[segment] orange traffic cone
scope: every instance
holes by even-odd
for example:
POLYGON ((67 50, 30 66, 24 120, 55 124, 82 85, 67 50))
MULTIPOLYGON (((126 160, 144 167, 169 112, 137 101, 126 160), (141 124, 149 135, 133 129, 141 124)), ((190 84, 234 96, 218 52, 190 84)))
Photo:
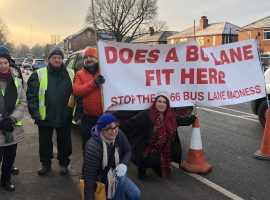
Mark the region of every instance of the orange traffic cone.
POLYGON ((202 148, 202 143, 201 138, 199 121, 198 117, 197 117, 193 124, 193 126, 189 151, 188 153, 187 160, 180 164, 180 168, 184 169, 186 171, 193 173, 205 173, 209 172, 212 168, 212 166, 206 161, 204 156, 204 152, 202 148))
POLYGON ((270 160, 270 111, 268 108, 267 113, 266 123, 265 126, 264 133, 261 146, 261 149, 257 151, 254 153, 254 157, 258 159, 270 160))

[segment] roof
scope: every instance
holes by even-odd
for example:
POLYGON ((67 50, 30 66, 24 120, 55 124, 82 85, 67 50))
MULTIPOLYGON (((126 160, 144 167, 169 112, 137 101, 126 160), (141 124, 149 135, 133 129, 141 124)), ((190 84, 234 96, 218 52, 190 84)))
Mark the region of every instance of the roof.
POLYGON ((154 34, 152 35, 148 34, 150 33, 145 34, 140 37, 137 38, 132 41, 131 42, 131 43, 135 43, 150 42, 157 42, 166 41, 167 37, 168 37, 177 33, 179 32, 173 31, 162 31, 160 32, 154 32, 154 34))
MULTIPOLYGON (((113 40, 114 38, 110 31, 102 29, 98 29, 100 30, 97 30, 98 36, 103 39, 107 40, 111 40, 109 39, 113 40)), ((86 31, 90 31, 94 32, 94 29, 90 27, 87 27, 82 29, 76 33, 65 38, 64 40, 70 40, 74 38, 82 33, 86 31)))
POLYGON ((241 30, 250 29, 265 28, 270 28, 270 16, 266 17, 257 21, 254 22, 245 26, 240 28, 239 31, 241 30))
MULTIPOLYGON (((195 26, 195 34, 198 38, 198 36, 217 35, 222 35, 227 34, 236 35, 238 34, 236 30, 240 28, 240 27, 237 26, 227 22, 221 22, 219 23, 214 23, 210 24, 204 29, 200 30, 199 27, 200 26, 195 26)), ((193 26, 177 34, 171 36, 166 39, 171 39, 185 37, 193 37, 194 35, 194 28, 193 26)))

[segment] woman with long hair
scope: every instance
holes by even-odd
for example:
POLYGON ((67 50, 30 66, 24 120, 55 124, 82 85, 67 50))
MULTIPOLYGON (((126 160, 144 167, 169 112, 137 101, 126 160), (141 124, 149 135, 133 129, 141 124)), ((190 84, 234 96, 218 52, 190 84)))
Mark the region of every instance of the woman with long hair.
POLYGON ((132 160, 138 168, 138 178, 142 180, 146 177, 146 168, 152 168, 157 175, 161 177, 171 178, 171 162, 173 161, 177 163, 181 163, 181 156, 182 152, 180 139, 177 134, 177 128, 176 115, 174 111, 170 106, 170 99, 168 94, 164 93, 158 93, 152 105, 149 110, 142 111, 132 118, 125 122, 121 124, 120 128, 127 136, 131 144, 133 151, 133 155, 132 160))

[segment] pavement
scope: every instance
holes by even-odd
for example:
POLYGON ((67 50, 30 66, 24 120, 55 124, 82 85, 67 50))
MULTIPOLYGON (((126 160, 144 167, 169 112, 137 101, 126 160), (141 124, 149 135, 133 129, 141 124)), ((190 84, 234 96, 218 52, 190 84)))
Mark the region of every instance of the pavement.
MULTIPOLYGON (((59 176, 59 165, 55 155, 52 161, 52 170, 44 176, 38 176, 37 171, 40 165, 38 150, 38 131, 31 118, 26 114, 24 119, 25 133, 25 138, 23 142, 19 143, 17 153, 15 164, 18 167, 20 171, 19 175, 13 175, 11 180, 17 189, 13 192, 8 192, 1 188, 0 189, 0 199, 3 200, 65 200, 80 200, 79 183, 79 176, 81 171, 82 159, 81 143, 79 129, 73 129, 72 134, 73 151, 69 168, 69 175, 65 176, 59 176)), ((128 175, 137 185, 140 189, 142 193, 141 200, 168 200, 172 199, 201 200, 207 199, 222 200, 230 199, 217 191, 198 181, 182 171, 176 168, 173 169, 172 181, 157 177, 151 170, 147 171, 147 179, 143 181, 138 180, 136 176, 136 167, 132 164, 128 171, 128 175)), ((54 153, 56 156, 57 152, 55 147, 56 143, 54 141, 54 153)))
POLYGON ((38 199, 46 200, 80 200, 79 183, 79 177, 82 160, 80 150, 81 146, 75 145, 73 142, 73 154, 71 157, 71 162, 69 168, 69 176, 61 176, 59 173, 59 165, 56 156, 57 152, 54 146, 54 158, 52 161, 52 169, 47 175, 43 176, 39 176, 37 172, 40 165, 39 159, 38 148, 38 133, 37 126, 35 126, 32 120, 27 114, 24 119, 25 131, 25 137, 24 141, 18 144, 17 155, 16 159, 15 164, 20 170, 19 175, 13 175, 11 182, 15 185, 16 189, 14 192, 8 192, 1 188, 0 189, 0 200, 40 200, 38 199))

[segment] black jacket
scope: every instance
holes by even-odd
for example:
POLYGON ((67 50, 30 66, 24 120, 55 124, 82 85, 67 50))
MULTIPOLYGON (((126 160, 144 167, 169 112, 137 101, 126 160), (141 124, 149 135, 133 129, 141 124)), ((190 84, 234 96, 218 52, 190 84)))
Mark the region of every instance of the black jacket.
POLYGON ((72 93, 72 84, 67 70, 63 64, 60 70, 55 70, 49 65, 47 66, 48 70, 48 86, 47 90, 45 94, 46 116, 45 120, 41 120, 39 112, 39 102, 38 98, 39 88, 39 84, 38 76, 36 72, 32 73, 27 83, 28 86, 27 91, 28 110, 32 117, 39 126, 58 127, 63 127, 71 125, 72 115, 72 108, 68 107, 68 102, 69 98, 72 93))
MULTIPOLYGON (((145 110, 140 112, 132 118, 121 124, 119 128, 125 133, 131 145, 133 152, 132 156, 132 160, 136 166, 140 167, 141 165, 141 156, 145 148, 152 137, 154 126, 154 124, 150 121, 149 114, 149 110, 145 110)), ((178 136, 177 136, 174 141, 177 145, 180 150, 181 148, 181 144, 178 136)))
MULTIPOLYGON (((95 185, 95 183, 97 176, 101 174, 102 163, 103 151, 102 141, 94 136, 92 136, 87 143, 85 148, 84 165, 83 164, 84 169, 85 191, 84 196, 85 194, 85 200, 90 200, 94 199, 95 185)), ((117 148, 118 149, 120 162, 128 166, 130 163, 132 151, 128 141, 123 133, 119 128, 119 132, 115 140, 115 148, 117 148)), ((109 149, 108 151, 108 156, 109 154, 109 149)))

